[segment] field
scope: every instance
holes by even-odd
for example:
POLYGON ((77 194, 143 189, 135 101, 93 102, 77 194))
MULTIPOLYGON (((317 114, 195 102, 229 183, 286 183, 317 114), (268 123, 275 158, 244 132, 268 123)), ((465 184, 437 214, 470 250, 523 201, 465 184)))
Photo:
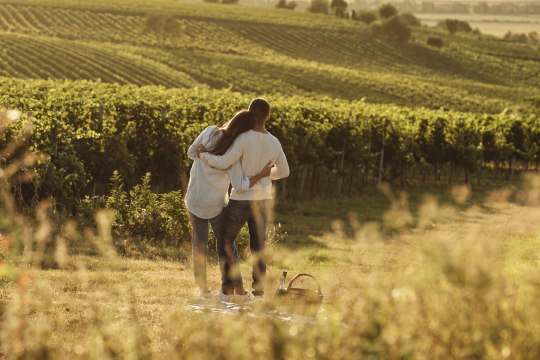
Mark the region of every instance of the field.
POLYGON ((436 25, 438 21, 448 18, 466 21, 474 28, 478 28, 482 33, 501 37, 509 31, 513 33, 523 33, 538 32, 540 29, 540 15, 502 15, 480 14, 436 14, 422 13, 417 15, 424 25, 432 26, 436 25))
MULTIPOLYGON (((181 358, 194 359, 219 357, 284 359, 293 358, 448 358, 535 358, 539 356, 537 310, 539 260, 538 189, 530 185, 522 204, 505 203, 505 197, 514 192, 511 188, 474 194, 469 199, 466 189, 457 189, 452 197, 437 189, 427 199, 424 192, 411 194, 410 208, 396 199, 394 203, 380 193, 372 192, 345 200, 327 199, 279 205, 276 219, 290 233, 271 248, 272 264, 269 270, 268 293, 276 288, 281 268, 296 273, 307 271, 319 278, 325 296, 321 312, 314 323, 306 323, 301 317, 285 320, 268 316, 263 303, 255 312, 230 309, 221 313, 198 313, 188 308, 186 299, 193 297, 191 268, 185 263, 126 259, 107 251, 100 257, 68 256, 57 251, 61 268, 40 270, 33 268, 3 269, 17 281, 4 282, 0 290, 5 320, 2 331, 5 352, 31 358, 181 358), (396 229, 403 219, 411 219, 410 225, 396 229), (357 213, 356 217, 344 216, 345 212, 357 213)), ((210 284, 218 286, 217 264, 210 265, 210 284)), ((244 274, 250 273, 247 261, 242 268, 244 274)))
POLYGON ((512 103, 538 95, 540 65, 537 60, 540 50, 518 44, 506 43, 488 36, 458 35, 451 37, 437 30, 414 29, 414 40, 406 44, 392 44, 369 35, 360 23, 330 18, 320 15, 291 13, 277 10, 252 8, 219 6, 161 1, 150 4, 118 1, 113 4, 105 2, 11 1, 1 0, 0 8, 0 43, 2 47, 0 75, 21 78, 89 79, 113 82, 188 88, 199 85, 242 92, 336 97, 351 100, 365 98, 367 102, 389 103, 471 111, 499 112, 512 103), (151 16, 162 16, 169 6, 175 17, 173 30, 164 33, 144 25, 151 16), (428 36, 442 37, 447 46, 440 50, 426 46, 425 41, 428 36), (472 107, 461 105, 458 99, 476 97, 483 105, 472 107))
MULTIPOLYGON (((329 16, 245 6, 192 3, 169 0, 0 0, 0 355, 0 359, 449 359, 540 359, 540 331, 538 299, 540 295, 540 179, 540 49, 534 45, 509 42, 492 36, 458 33, 451 35, 435 28, 413 27, 409 42, 397 42, 376 36, 361 23, 329 16), (192 162, 184 154, 204 126, 222 123, 256 96, 265 96, 273 106, 268 129, 280 139, 292 170, 289 179, 277 181, 275 214, 268 241, 269 268, 264 302, 230 305, 199 299, 193 283, 189 222, 182 199, 192 162), (282 269, 293 275, 307 271, 319 280, 324 298, 317 317, 303 317, 277 311, 273 298, 282 269), (441 48, 426 45, 428 37, 441 39, 441 48)), ((246 230, 238 237, 244 283, 249 289, 251 264, 246 230)), ((220 277, 212 236, 210 254, 210 287, 219 289, 220 277)))

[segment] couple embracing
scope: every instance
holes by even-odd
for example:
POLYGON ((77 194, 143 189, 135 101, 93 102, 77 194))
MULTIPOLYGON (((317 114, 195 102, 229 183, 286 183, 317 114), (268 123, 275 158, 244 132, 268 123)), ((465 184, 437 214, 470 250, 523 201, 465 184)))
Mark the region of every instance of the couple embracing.
POLYGON ((206 268, 208 249, 209 225, 211 225, 216 239, 221 275, 221 297, 235 295, 249 299, 253 296, 263 297, 266 271, 265 246, 266 235, 272 209, 272 181, 289 176, 289 167, 279 140, 266 130, 265 125, 270 118, 270 104, 265 100, 257 97, 249 104, 249 110, 243 110, 237 113, 223 127, 210 126, 203 130, 188 150, 188 156, 194 161, 186 194, 185 201, 192 227, 192 238, 193 260, 195 280, 203 297, 212 295, 207 285, 206 268), (253 264, 252 277, 252 293, 245 291, 239 267, 239 258, 235 240, 246 221, 249 229, 249 241, 253 264), (233 184, 229 199, 229 184, 233 184))

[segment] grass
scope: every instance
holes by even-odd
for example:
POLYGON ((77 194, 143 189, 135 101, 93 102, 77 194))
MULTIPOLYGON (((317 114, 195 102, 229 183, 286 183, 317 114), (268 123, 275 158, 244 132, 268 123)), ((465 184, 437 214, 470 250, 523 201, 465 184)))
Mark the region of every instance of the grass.
MULTIPOLYGON (((269 299, 277 286, 280 269, 288 269, 291 273, 310 272, 321 281, 324 296, 323 311, 312 326, 260 316, 252 317, 250 313, 200 314, 186 309, 186 300, 195 296, 190 265, 185 263, 120 258, 109 252, 97 257, 60 255, 62 269, 40 270, 33 267, 18 267, 11 281, 4 264, 4 276, 0 286, 1 309, 4 319, 0 331, 4 339, 3 352, 5 358, 50 356, 54 358, 224 358, 356 358, 360 356, 370 358, 499 357, 528 358, 539 352, 530 337, 538 327, 532 320, 537 312, 533 295, 539 292, 537 277, 540 261, 538 206, 484 201, 497 197, 484 191, 469 195, 461 189, 452 195, 440 191, 433 196, 421 191, 410 193, 410 205, 399 209, 380 193, 375 192, 343 200, 324 199, 280 204, 276 218, 289 235, 272 247, 267 289, 269 299), (411 224, 394 227, 395 220, 410 212, 411 224), (352 210, 358 214, 357 218, 348 217, 352 210)), ((210 285, 215 289, 220 282, 216 263, 209 266, 210 285)), ((248 260, 241 265, 247 283, 250 265, 248 260)), ((531 190, 530 199, 537 199, 531 190)))

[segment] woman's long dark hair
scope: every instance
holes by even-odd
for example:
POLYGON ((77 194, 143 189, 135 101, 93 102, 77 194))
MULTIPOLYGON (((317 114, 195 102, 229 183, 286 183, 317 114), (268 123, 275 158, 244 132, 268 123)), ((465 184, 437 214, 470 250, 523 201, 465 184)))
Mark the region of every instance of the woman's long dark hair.
POLYGON ((226 124, 219 128, 222 132, 222 135, 211 149, 208 149, 208 152, 215 155, 224 155, 232 145, 238 136, 247 131, 253 128, 255 119, 252 113, 247 110, 241 110, 234 115, 226 124))

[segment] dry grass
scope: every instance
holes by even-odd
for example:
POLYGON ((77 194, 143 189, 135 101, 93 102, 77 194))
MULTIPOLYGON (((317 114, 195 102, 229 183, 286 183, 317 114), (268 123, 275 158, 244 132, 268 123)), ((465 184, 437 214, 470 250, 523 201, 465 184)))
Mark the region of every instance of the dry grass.
MULTIPOLYGON (((109 252, 100 257, 66 256, 62 269, 47 270, 18 266, 10 280, 5 273, 0 292, 4 315, 2 326, 4 354, 6 358, 39 358, 47 354, 54 358, 246 358, 256 356, 262 358, 353 358, 357 356, 392 358, 408 357, 413 358, 453 357, 464 358, 530 358, 540 350, 534 344, 536 337, 527 340, 522 337, 539 330, 538 325, 529 320, 539 315, 534 298, 540 291, 537 279, 539 258, 540 210, 536 207, 506 203, 492 204, 483 208, 472 206, 462 211, 437 206, 431 197, 419 213, 436 215, 433 221, 423 221, 395 205, 386 215, 387 221, 394 225, 396 217, 409 219, 421 226, 405 225, 397 232, 382 232, 376 222, 358 224, 353 218, 346 227, 334 222, 333 233, 312 237, 313 245, 292 247, 282 244, 273 249, 274 265, 269 268, 269 289, 275 289, 280 268, 285 267, 295 272, 306 271, 320 278, 325 296, 324 310, 315 324, 307 327, 262 316, 254 318, 248 314, 198 314, 186 309, 186 300, 194 297, 190 264, 120 258, 109 252)), ((210 267, 210 283, 216 288, 219 283, 218 266, 210 267)), ((249 261, 243 264, 243 274, 249 274, 249 261)))

